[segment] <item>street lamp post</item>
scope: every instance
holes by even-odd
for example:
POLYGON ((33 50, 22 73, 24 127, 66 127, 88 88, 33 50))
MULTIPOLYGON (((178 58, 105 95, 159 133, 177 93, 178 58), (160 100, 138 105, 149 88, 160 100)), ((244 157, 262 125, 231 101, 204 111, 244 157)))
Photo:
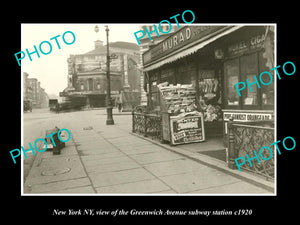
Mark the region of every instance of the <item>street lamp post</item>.
MULTIPOLYGON (((107 24, 106 26, 106 30, 105 28, 107 40, 107 74, 106 72, 107 78, 107 88, 106 99, 106 103, 107 107, 106 108, 107 112, 107 116, 106 125, 114 125, 114 123, 112 111, 113 108, 112 103, 110 87, 110 63, 109 46, 109 40, 108 38, 109 34, 109 30, 107 24)), ((96 32, 100 31, 99 30, 98 26, 96 26, 95 29, 96 32)))

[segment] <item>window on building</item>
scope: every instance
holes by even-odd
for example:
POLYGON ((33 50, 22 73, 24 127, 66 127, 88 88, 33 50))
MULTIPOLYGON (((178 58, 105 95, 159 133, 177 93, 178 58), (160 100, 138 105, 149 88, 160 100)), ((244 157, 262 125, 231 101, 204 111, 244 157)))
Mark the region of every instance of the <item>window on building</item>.
MULTIPOLYGON (((245 109, 272 109, 274 105, 274 82, 267 86, 261 85, 259 79, 260 72, 269 71, 269 70, 265 65, 265 60, 262 55, 264 51, 247 54, 228 60, 224 62, 225 88, 225 103, 229 108, 233 107, 245 109), (239 82, 245 82, 246 88, 241 91, 241 97, 239 96, 237 91, 234 85, 239 82), (254 76, 256 76, 261 88, 258 88, 258 86, 255 82, 254 76), (249 84, 254 83, 251 85, 252 91, 250 90, 249 86, 246 81, 248 79, 249 84)), ((263 82, 267 83, 271 80, 269 76, 264 76, 266 77, 262 77, 263 82)), ((272 73, 273 77, 274 81, 274 73, 272 73)))
POLYGON ((247 78, 250 84, 253 83, 253 85, 251 85, 252 91, 250 91, 250 88, 245 88, 242 92, 243 105, 258 105, 258 88, 257 84, 252 82, 255 82, 254 76, 255 74, 258 79, 258 65, 257 52, 253 54, 247 55, 240 57, 240 68, 241 80, 245 82, 246 82, 247 78))
POLYGON ((225 85, 226 91, 226 97, 225 101, 227 104, 228 105, 238 105, 239 103, 239 96, 236 90, 235 88, 234 90, 234 86, 238 81, 239 83, 239 59, 237 58, 235 59, 229 60, 224 63, 224 69, 225 77, 227 78, 226 87, 225 85))
MULTIPOLYGON (((266 67, 266 60, 267 59, 263 58, 263 52, 260 52, 259 55, 259 62, 261 62, 259 65, 259 73, 266 71, 269 71, 272 75, 272 82, 268 85, 261 85, 262 104, 263 108, 269 108, 271 105, 271 108, 274 104, 274 83, 276 78, 274 76, 274 70, 272 71, 268 70, 270 69, 266 67)), ((261 77, 263 82, 265 83, 269 83, 271 78, 270 77, 266 75, 261 77)))
POLYGON ((85 84, 81 83, 80 88, 80 90, 84 90, 84 85, 85 84))
POLYGON ((97 85, 97 89, 100 90, 100 83, 98 81, 97 85))
POLYGON ((77 64, 77 72, 83 72, 84 68, 84 65, 82 64, 77 64))
POLYGON ((88 89, 89 91, 93 91, 93 80, 94 79, 90 78, 88 80, 88 89))

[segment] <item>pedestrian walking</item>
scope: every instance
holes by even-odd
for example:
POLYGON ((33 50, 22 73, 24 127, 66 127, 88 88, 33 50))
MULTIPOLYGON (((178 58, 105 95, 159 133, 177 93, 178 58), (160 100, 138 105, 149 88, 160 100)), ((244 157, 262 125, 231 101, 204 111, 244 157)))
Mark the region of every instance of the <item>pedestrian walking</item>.
POLYGON ((119 112, 123 111, 122 110, 122 95, 120 91, 119 95, 116 100, 117 107, 119 112))

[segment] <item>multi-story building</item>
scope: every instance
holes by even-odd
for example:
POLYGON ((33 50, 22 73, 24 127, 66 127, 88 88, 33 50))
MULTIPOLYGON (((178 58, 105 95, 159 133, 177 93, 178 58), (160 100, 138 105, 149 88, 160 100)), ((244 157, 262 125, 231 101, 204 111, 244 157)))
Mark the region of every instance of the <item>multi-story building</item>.
POLYGON ((42 88, 41 87, 40 83, 37 78, 29 78, 29 74, 25 72, 23 74, 23 101, 30 101, 32 105, 33 108, 38 108, 47 107, 48 105, 48 96, 44 89, 42 88))
POLYGON ((23 72, 23 100, 27 100, 29 97, 29 95, 30 89, 28 88, 27 81, 29 74, 25 72, 23 72))
MULTIPOLYGON (((67 97, 71 100, 73 104, 82 104, 91 107, 102 107, 106 105, 106 101, 107 79, 106 75, 107 71, 106 64, 107 50, 107 46, 104 46, 102 41, 96 40, 94 49, 84 54, 72 55, 68 58, 68 86, 64 91, 60 93, 60 97, 67 97)), ((111 59, 110 66, 111 95, 113 100, 117 98, 122 93, 124 105, 128 104, 132 106, 138 104, 140 96, 140 79, 141 73, 139 69, 139 48, 136 44, 125 42, 114 42, 109 44, 109 51, 111 59)))
POLYGON ((27 87, 29 90, 28 100, 31 100, 32 106, 34 108, 36 108, 38 103, 38 80, 35 78, 28 78, 27 81, 27 87))
POLYGON ((44 108, 48 107, 49 103, 49 98, 47 93, 46 93, 44 88, 40 88, 40 95, 39 93, 40 97, 40 108, 44 108))

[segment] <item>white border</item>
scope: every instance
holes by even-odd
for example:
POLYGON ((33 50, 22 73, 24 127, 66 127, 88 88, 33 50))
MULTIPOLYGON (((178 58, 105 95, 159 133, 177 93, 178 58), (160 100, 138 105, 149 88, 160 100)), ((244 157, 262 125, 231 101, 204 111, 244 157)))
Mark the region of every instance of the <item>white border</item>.
MULTIPOLYGON (((161 194, 157 193, 151 194, 137 194, 133 193, 129 194, 104 194, 100 193, 90 194, 72 194, 64 193, 66 194, 54 193, 24 193, 23 184, 24 183, 23 176, 23 160, 24 154, 21 154, 21 196, 151 196, 212 196, 277 196, 277 151, 274 157, 275 165, 274 189, 274 193, 268 194, 250 193, 252 194, 211 194, 179 194, 181 193, 175 194, 161 194)), ((193 24, 187 24, 190 26, 215 26, 219 25, 236 26, 274 26, 274 67, 277 66, 277 23, 197 23, 193 24)), ((127 24, 109 23, 57 23, 57 25, 65 24, 80 25, 97 25, 101 24, 105 25, 109 24, 114 25, 153 25, 153 23, 125 23, 127 24)), ((22 65, 21 67, 21 146, 23 146, 23 93, 23 71, 22 65)), ((274 125, 275 133, 275 142, 277 139, 277 75, 274 84, 275 93, 274 104, 274 109, 275 127, 274 125)), ((22 24, 37 24, 35 23, 21 23, 21 49, 24 49, 22 45, 22 24)), ((43 24, 56 24, 54 23, 40 23, 43 24)), ((181 25, 187 25, 185 24, 180 24, 181 25)))

